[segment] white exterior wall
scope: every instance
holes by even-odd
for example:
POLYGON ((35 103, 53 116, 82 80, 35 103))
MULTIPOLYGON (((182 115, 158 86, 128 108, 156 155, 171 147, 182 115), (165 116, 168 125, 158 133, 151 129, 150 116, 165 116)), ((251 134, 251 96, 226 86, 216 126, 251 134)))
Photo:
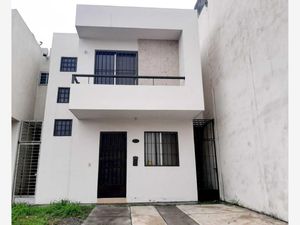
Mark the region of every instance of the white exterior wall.
MULTIPOLYGON (((191 120, 174 121, 160 120, 107 120, 103 121, 91 120, 73 120, 73 128, 72 137, 49 137, 43 141, 43 150, 40 159, 40 165, 36 198, 36 203, 45 203, 56 200, 63 199, 69 199, 73 201, 79 201, 84 203, 97 202, 98 166, 100 139, 100 131, 123 131, 127 132, 127 192, 126 197, 128 202, 145 202, 158 201, 162 202, 173 201, 197 201, 197 191, 194 155, 193 128, 191 120), (178 131, 179 155, 180 167, 144 167, 144 131, 178 131), (139 156, 137 167, 132 166, 132 156, 139 156), (141 141, 136 144, 131 141, 136 138, 141 141)), ((53 133, 53 122, 50 126, 44 126, 44 133, 53 133)))
MULTIPOLYGON (((97 202, 98 164, 100 131, 127 131, 127 202, 166 201, 197 201, 197 193, 193 130, 191 118, 178 120, 166 120, 143 118, 142 120, 122 119, 115 118, 111 120, 107 119, 99 120, 78 120, 69 109, 69 104, 56 104, 58 87, 71 87, 72 72, 60 72, 60 60, 62 56, 78 57, 77 74, 94 74, 94 58, 95 50, 121 50, 138 51, 138 40, 97 40, 79 39, 77 34, 54 34, 51 55, 49 82, 47 91, 45 113, 43 126, 42 141, 37 181, 36 198, 35 203, 48 203, 55 200, 66 199, 83 202, 97 202), (144 167, 144 145, 143 141, 144 131, 178 131, 180 167, 144 167), (73 119, 72 137, 53 137, 54 119, 73 119), (139 167, 132 167, 132 159, 134 155, 139 156, 139 167), (138 144, 131 143, 133 138, 141 139, 138 144)), ((95 94, 90 101, 101 101, 104 96, 95 94)), ((76 96, 81 101, 85 101, 83 96, 76 96)), ((91 84, 88 88, 96 88, 91 84)), ((119 105, 124 101, 119 99, 119 105)), ((119 87, 122 92, 124 87, 119 87)), ((177 100, 175 96, 174 102, 177 100)), ((128 104, 127 109, 130 109, 128 104)))
POLYGON ((282 0, 268 1, 238 1, 228 0, 222 1, 210 0, 207 9, 205 6, 199 18, 199 30, 205 99, 205 117, 215 118, 216 122, 215 130, 217 135, 217 143, 222 198, 227 201, 237 203, 243 206, 272 215, 284 220, 288 220, 288 113, 288 49, 288 6, 287 1, 282 0))
POLYGON ((19 120, 32 120, 34 116, 34 111, 36 92, 36 88, 38 80, 40 70, 40 66, 42 55, 41 49, 36 40, 34 36, 29 29, 18 12, 17 10, 12 10, 12 118, 19 120))
MULTIPOLYGON (((38 83, 36 91, 35 103, 34 114, 34 120, 38 120, 42 121, 44 119, 45 101, 46 101, 47 87, 49 85, 39 85, 40 78, 38 78, 38 83)), ((44 57, 41 59, 40 72, 40 73, 45 72, 49 72, 49 58, 44 57)))

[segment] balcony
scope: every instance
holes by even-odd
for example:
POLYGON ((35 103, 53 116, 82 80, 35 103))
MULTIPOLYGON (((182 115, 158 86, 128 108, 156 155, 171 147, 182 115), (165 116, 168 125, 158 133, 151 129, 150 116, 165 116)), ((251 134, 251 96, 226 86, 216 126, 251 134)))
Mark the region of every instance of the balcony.
POLYGON ((204 108, 201 68, 201 61, 199 52, 198 18, 195 10, 125 7, 78 5, 76 12, 76 28, 79 39, 79 48, 78 53, 80 58, 78 66, 78 74, 73 74, 70 95, 69 109, 78 119, 125 118, 161 119, 186 118, 191 119, 197 116, 204 108))
POLYGON ((70 102, 69 107, 70 111, 79 119, 123 118, 160 119, 193 118, 203 110, 203 105, 193 90, 184 85, 185 77, 179 76, 144 76, 120 75, 97 75, 73 74, 72 78, 70 102))

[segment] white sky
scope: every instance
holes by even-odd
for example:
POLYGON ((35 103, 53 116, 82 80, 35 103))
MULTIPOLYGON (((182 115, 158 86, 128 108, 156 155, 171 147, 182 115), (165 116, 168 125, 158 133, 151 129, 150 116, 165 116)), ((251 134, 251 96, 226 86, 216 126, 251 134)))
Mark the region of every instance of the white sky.
POLYGON ((174 8, 193 9, 196 2, 196 0, 12 0, 11 5, 12 9, 17 9, 31 31, 35 36, 38 41, 43 41, 42 47, 51 48, 52 36, 53 32, 74 33, 76 32, 75 25, 75 14, 76 4, 86 4, 103 5, 126 6, 152 7, 169 8, 174 8))

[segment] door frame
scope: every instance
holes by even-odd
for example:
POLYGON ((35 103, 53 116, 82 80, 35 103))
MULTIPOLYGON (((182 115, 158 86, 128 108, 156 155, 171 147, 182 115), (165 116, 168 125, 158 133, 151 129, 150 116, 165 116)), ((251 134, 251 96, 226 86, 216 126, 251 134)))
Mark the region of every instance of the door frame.
POLYGON ((194 138, 195 156, 196 172, 197 182, 197 186, 198 202, 203 202, 207 201, 220 200, 220 193, 219 180, 218 165, 216 149, 215 141, 214 126, 214 119, 193 119, 193 132, 194 138), (206 161, 206 165, 202 163, 201 159, 206 161), (206 152, 206 156, 202 154, 199 152, 206 152), (199 165, 205 166, 205 171, 201 166, 199 165), (207 178, 210 177, 210 179, 207 178))
POLYGON ((125 196, 123 197, 108 197, 111 198, 126 198, 127 196, 127 156, 128 158, 127 150, 127 146, 128 142, 127 137, 127 131, 100 131, 99 140, 98 160, 97 178, 97 191, 96 196, 97 194, 97 199, 102 199, 103 197, 102 198, 98 197, 99 193, 98 194, 99 182, 99 178, 100 161, 101 143, 101 138, 102 134, 114 134, 119 133, 124 134, 126 139, 125 146, 126 155, 125 160, 125 181, 125 196))

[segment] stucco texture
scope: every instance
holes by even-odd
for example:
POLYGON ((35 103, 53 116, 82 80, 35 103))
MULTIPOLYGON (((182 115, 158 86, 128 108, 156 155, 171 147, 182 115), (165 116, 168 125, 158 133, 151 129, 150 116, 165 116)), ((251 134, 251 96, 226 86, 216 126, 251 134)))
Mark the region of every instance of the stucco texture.
MULTIPOLYGON (((138 54, 139 59, 138 62, 139 76, 179 76, 179 60, 178 41, 166 40, 151 40, 139 39, 138 42, 138 54)), ((176 80, 155 80, 155 85, 179 85, 179 82, 176 80)), ((152 80, 140 80, 138 84, 152 84, 152 80)))
POLYGON ((226 0, 222 1, 210 0, 208 8, 204 7, 199 19, 199 30, 205 101, 205 110, 204 117, 215 118, 216 124, 215 130, 221 186, 221 193, 223 199, 276 217, 287 221, 288 217, 288 5, 286 0, 242 1, 226 0))

